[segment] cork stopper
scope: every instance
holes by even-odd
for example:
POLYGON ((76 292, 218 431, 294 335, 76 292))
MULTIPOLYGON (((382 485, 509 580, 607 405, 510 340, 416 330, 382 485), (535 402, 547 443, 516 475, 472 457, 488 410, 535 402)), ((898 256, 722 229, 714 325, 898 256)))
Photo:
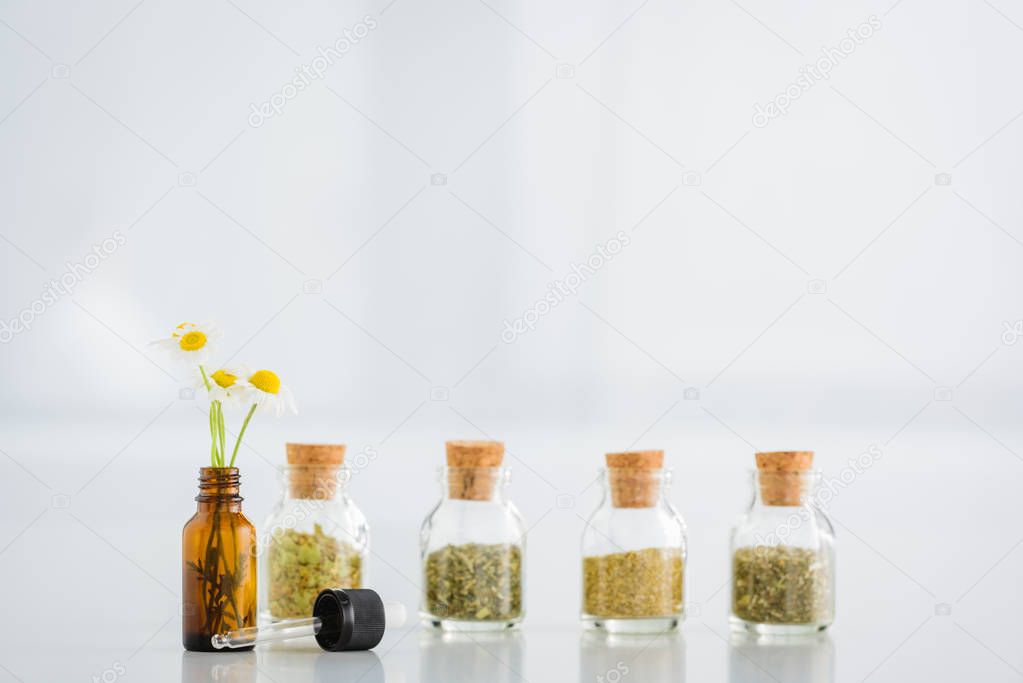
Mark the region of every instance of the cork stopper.
POLYGON ((497 473, 495 469, 501 466, 504 454, 504 442, 488 441, 448 441, 446 445, 446 454, 449 497, 453 499, 484 501, 492 499, 497 479, 497 473))
POLYGON ((810 451, 779 451, 777 452, 759 452, 755 454, 758 472, 758 479, 761 496, 764 504, 774 506, 792 506, 801 504, 806 484, 805 474, 811 470, 814 453, 810 451))
POLYGON ((620 508, 634 508, 653 507, 656 503, 659 493, 660 479, 658 475, 663 466, 664 454, 662 450, 651 450, 613 453, 609 453, 605 455, 607 465, 613 506, 620 508))
POLYGON ((288 480, 290 495, 295 498, 310 499, 327 499, 333 497, 337 486, 337 472, 344 460, 346 448, 345 444, 310 444, 286 443, 286 459, 290 467, 288 480))

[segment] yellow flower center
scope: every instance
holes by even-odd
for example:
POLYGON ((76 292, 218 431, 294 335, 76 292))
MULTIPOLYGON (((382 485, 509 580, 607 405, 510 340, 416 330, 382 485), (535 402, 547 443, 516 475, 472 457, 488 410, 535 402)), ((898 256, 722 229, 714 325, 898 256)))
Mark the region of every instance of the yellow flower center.
POLYGON ((234 385, 237 380, 237 376, 223 370, 218 370, 211 374, 211 377, 218 386, 225 389, 234 385))
POLYGON ((275 394, 279 393, 281 382, 278 376, 270 370, 259 370, 252 375, 249 379, 250 384, 261 391, 270 394, 275 394))
POLYGON ((185 351, 196 351, 202 348, 206 345, 207 339, 206 335, 202 332, 198 331, 191 331, 181 336, 179 343, 180 348, 185 351))

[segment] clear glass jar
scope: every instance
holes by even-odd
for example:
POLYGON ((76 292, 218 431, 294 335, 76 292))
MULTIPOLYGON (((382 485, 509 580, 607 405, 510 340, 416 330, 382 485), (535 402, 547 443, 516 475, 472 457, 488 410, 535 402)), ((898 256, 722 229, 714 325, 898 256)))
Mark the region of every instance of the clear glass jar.
MULTIPOLYGON (((769 635, 799 634, 823 631, 833 622, 835 574, 834 531, 830 521, 814 503, 814 494, 820 482, 820 474, 810 469, 794 471, 780 471, 762 468, 752 472, 753 494, 750 508, 734 527, 731 536, 731 575, 732 593, 730 621, 734 630, 769 635)), ((764 457, 778 454, 758 454, 758 463, 764 457)))
POLYGON ((514 627, 523 619, 523 562, 525 551, 525 527, 521 515, 505 494, 511 471, 500 467, 449 467, 439 470, 443 497, 426 518, 421 529, 421 555, 424 591, 420 613, 424 623, 441 629, 457 631, 495 631, 514 627))
POLYGON ((365 518, 348 494, 347 485, 351 474, 338 462, 323 464, 290 464, 281 468, 283 488, 282 496, 265 523, 260 539, 261 565, 261 615, 271 620, 309 617, 316 597, 323 588, 361 588, 365 583, 365 571, 369 548, 369 529, 365 518))
POLYGON ((582 538, 582 554, 583 588, 581 617, 585 626, 613 633, 659 633, 675 629, 684 617, 684 570, 687 558, 687 540, 684 520, 665 496, 671 481, 670 471, 661 468, 658 456, 653 461, 654 466, 639 468, 611 466, 602 471, 603 497, 599 506, 587 521, 582 538))

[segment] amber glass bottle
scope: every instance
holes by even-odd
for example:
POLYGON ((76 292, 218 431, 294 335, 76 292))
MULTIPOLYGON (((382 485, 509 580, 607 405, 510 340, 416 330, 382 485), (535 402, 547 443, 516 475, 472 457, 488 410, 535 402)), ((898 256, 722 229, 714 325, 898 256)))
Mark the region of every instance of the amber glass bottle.
POLYGON ((212 651, 211 635, 256 625, 257 603, 257 543, 254 525, 242 514, 239 490, 240 477, 238 468, 221 468, 203 467, 200 472, 196 514, 184 525, 182 540, 182 610, 183 646, 189 651, 212 651))

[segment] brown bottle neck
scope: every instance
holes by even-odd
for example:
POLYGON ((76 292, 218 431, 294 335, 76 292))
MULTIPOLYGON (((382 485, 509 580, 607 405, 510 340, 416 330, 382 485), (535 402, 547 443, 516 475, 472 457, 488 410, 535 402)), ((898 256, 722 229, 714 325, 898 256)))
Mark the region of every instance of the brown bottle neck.
POLYGON ((240 512, 243 499, 240 495, 240 474, 238 468, 224 468, 202 467, 199 473, 199 492, 195 499, 197 503, 197 511, 202 512, 210 512, 216 510, 222 510, 230 512, 240 512))

